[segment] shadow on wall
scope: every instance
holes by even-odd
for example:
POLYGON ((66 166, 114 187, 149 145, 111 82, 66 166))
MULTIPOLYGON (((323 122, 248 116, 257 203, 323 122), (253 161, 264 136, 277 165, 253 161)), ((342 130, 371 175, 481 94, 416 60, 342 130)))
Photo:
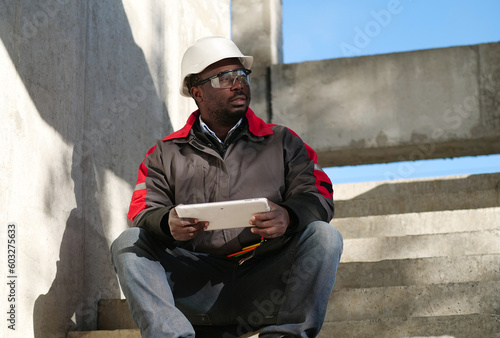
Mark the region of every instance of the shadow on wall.
MULTIPOLYGON (((71 169, 76 205, 66 222, 61 244, 56 276, 48 292, 38 297, 35 303, 33 320, 35 337, 65 337, 68 330, 95 330, 97 323, 97 301, 102 298, 116 298, 120 296, 118 283, 110 261, 107 233, 110 219, 106 206, 103 186, 108 185, 105 174, 110 172, 134 187, 138 166, 148 149, 158 139, 172 131, 165 104, 157 94, 153 78, 162 78, 161 52, 157 53, 158 59, 148 64, 140 47, 136 44, 121 0, 101 1, 51 0, 40 2, 34 0, 0 1, 0 36, 25 86, 41 117, 61 135, 67 143, 74 145, 71 169)), ((61 206, 53 205, 50 196, 57 195, 61 186, 47 179, 45 203, 47 211, 61 206)), ((159 22, 154 29, 161 35, 162 27, 159 22)))

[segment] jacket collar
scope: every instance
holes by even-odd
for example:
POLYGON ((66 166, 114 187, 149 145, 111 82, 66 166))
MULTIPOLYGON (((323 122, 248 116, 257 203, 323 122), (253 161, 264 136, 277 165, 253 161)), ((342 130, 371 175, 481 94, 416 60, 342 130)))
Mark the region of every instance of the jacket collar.
MULTIPOLYGON (((249 132, 255 136, 260 137, 274 134, 273 130, 271 129, 270 125, 265 122, 260 118, 256 116, 254 112, 249 108, 248 109, 246 115, 248 122, 249 132)), ((186 123, 183 128, 169 135, 162 140, 164 141, 182 138, 186 138, 195 123, 197 119, 200 114, 199 110, 195 110, 189 117, 186 123)))

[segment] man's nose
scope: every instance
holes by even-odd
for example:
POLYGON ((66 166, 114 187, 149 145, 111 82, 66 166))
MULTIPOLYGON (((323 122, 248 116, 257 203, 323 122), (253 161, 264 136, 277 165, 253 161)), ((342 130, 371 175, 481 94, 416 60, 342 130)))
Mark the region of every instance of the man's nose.
POLYGON ((241 88, 243 87, 243 83, 241 82, 240 77, 235 77, 234 81, 233 79, 233 84, 231 88, 231 89, 233 88, 237 89, 235 88, 241 88))

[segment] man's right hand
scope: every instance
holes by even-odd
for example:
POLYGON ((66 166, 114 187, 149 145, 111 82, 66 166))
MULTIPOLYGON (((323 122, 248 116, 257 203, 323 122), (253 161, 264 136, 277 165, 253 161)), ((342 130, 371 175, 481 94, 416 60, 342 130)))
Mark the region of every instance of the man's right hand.
POLYGON ((191 239, 195 237, 202 231, 206 230, 208 226, 208 222, 203 221, 199 223, 198 219, 192 218, 180 218, 176 212, 175 208, 172 208, 169 213, 169 225, 171 234, 175 240, 182 241, 186 241, 191 239))

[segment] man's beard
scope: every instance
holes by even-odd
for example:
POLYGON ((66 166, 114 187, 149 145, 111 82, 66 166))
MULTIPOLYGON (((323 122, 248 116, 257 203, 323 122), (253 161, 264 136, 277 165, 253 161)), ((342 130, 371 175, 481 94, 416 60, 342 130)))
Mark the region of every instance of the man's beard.
MULTIPOLYGON (((236 111, 231 112, 230 108, 222 107, 213 107, 209 112, 210 119, 221 126, 230 127, 234 126, 241 118, 245 116, 248 109, 248 105, 240 108, 236 111)), ((248 104, 250 100, 250 96, 242 93, 236 93, 229 101, 231 101, 233 97, 244 95, 247 100, 248 104)))
POLYGON ((245 116, 246 112, 247 111, 242 109, 243 110, 235 112, 231 112, 228 110, 220 110, 214 111, 210 113, 211 119, 213 121, 219 125, 227 127, 231 127, 235 125, 241 118, 245 116))

